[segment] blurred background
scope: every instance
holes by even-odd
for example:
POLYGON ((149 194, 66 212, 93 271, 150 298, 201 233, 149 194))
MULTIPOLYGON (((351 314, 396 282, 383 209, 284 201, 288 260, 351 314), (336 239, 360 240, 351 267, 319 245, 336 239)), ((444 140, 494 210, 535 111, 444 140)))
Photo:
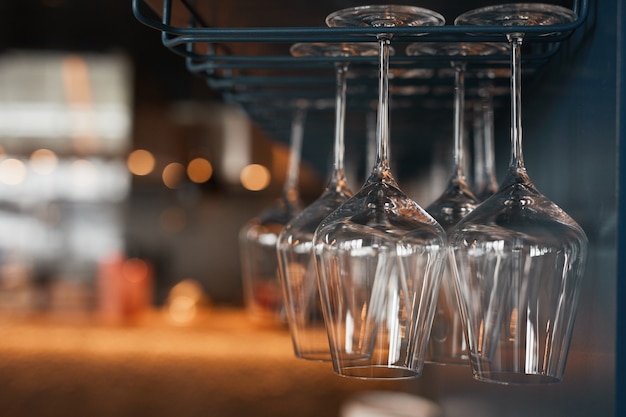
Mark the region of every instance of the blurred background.
MULTIPOLYGON (((495 387, 473 381, 468 368, 426 366, 424 378, 400 382, 351 381, 334 376, 329 365, 295 360, 286 328, 258 326, 244 316, 237 235, 243 224, 280 195, 287 167, 288 149, 285 138, 272 137, 235 105, 227 104, 202 79, 187 72, 183 59, 164 48, 158 32, 137 22, 126 0, 0 0, 0 388, 0 416, 338 416, 365 393, 385 390, 383 411, 403 401, 426 416, 433 404, 446 416, 614 416, 617 260, 617 160, 620 131, 617 103, 623 94, 619 86, 623 7, 620 0, 592 2, 591 27, 580 47, 556 64, 529 89, 525 109, 525 148, 528 168, 536 186, 573 216, 589 234, 592 250, 565 382, 551 387, 495 387)), ((451 135, 452 111, 439 109, 437 117, 450 122, 424 132, 428 147, 403 140, 397 146, 401 187, 424 207, 437 196, 447 179, 447 145, 451 135)), ((325 186, 327 161, 318 154, 317 136, 306 138, 298 187, 305 202, 314 200, 325 186)), ((346 138, 354 144, 348 162, 356 190, 365 174, 366 147, 362 138, 346 138)), ((500 174, 507 164, 509 115, 508 108, 495 114, 500 174)), ((487 2, 449 2, 446 11, 455 14, 487 2)), ((337 1, 307 17, 313 19, 354 3, 337 1)), ((332 124, 315 131, 325 145, 330 143, 332 124)), ((214 1, 216 10, 227 10, 226 1, 214 1)), ((270 15, 280 7, 261 7, 270 15)))

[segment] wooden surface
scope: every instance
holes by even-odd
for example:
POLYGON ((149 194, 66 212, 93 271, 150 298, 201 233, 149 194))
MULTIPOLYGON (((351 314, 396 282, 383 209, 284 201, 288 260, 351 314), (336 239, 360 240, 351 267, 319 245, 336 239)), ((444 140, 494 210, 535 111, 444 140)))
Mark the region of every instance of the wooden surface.
POLYGON ((293 356, 290 338, 286 330, 263 328, 251 323, 241 310, 210 311, 187 327, 176 327, 158 313, 133 324, 109 325, 92 320, 0 317, 0 415, 9 417, 86 416, 92 417, 225 416, 337 416, 342 402, 360 391, 380 389, 402 391, 406 389, 406 382, 383 383, 345 379, 334 375, 329 364, 304 361, 293 356))

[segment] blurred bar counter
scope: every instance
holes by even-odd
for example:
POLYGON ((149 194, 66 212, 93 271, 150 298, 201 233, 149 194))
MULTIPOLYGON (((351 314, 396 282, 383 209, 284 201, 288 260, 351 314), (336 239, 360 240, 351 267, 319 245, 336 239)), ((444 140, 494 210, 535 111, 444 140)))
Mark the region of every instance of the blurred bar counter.
POLYGON ((175 325, 168 316, 159 311, 150 312, 131 322, 112 324, 90 316, 57 317, 49 315, 0 315, 0 415, 10 417, 87 416, 92 417, 227 416, 337 416, 342 403, 351 396, 365 390, 407 391, 409 382, 377 382, 346 379, 334 375, 330 364, 304 361, 294 358, 288 329, 262 327, 251 321, 241 309, 206 309, 185 325, 175 325))

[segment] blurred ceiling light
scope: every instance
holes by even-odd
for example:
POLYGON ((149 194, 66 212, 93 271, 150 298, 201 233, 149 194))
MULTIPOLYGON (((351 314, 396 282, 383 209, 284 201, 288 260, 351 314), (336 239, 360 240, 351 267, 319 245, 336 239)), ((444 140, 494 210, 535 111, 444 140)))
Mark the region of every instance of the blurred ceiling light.
POLYGON ((182 164, 175 162, 169 164, 163 169, 162 176, 162 181, 168 188, 173 189, 178 188, 183 178, 185 170, 184 166, 182 164))
POLYGON ((20 160, 13 158, 8 158, 0 162, 0 182, 1 182, 7 185, 17 185, 23 182, 26 177, 26 168, 24 163, 20 160))
POLYGON ((50 173, 54 172, 58 165, 58 158, 55 152, 45 148, 41 148, 34 151, 31 155, 29 161, 30 166, 33 171, 38 174, 45 175, 52 174, 50 173))
POLYGON ((135 175, 140 176, 144 176, 150 174, 154 170, 155 164, 155 158, 152 153, 146 150, 142 149, 137 149, 130 153, 127 159, 127 166, 130 172, 135 175))
POLYGON ((240 180, 243 187, 251 191, 259 191, 268 187, 271 180, 271 175, 268 168, 259 164, 250 164, 243 168, 240 175, 240 180))
POLYGON ((195 183, 204 183, 208 181, 211 177, 213 173, 213 168, 211 164, 207 159, 203 158, 195 158, 188 163, 187 170, 187 174, 191 181, 195 183))

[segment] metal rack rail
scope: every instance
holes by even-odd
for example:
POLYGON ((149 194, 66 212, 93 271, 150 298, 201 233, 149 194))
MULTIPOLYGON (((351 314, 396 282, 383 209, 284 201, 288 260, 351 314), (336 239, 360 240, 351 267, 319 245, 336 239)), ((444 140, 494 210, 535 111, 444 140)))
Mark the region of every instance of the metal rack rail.
MULTIPOLYGON (((348 109, 355 112, 371 112, 377 89, 375 57, 349 57, 330 60, 326 57, 294 57, 289 55, 289 46, 297 42, 374 42, 380 33, 392 33, 395 52, 391 59, 393 108, 399 119, 405 114, 450 107, 452 79, 449 57, 407 56, 404 52, 405 46, 413 42, 506 42, 506 34, 523 30, 526 39, 523 57, 524 76, 529 81, 541 74, 540 70, 564 49, 573 50, 572 35, 584 26, 590 13, 590 0, 573 0, 569 7, 577 13, 578 19, 568 24, 547 27, 537 26, 512 27, 492 26, 456 26, 452 24, 436 27, 357 28, 299 27, 251 27, 215 26, 216 17, 209 13, 214 2, 186 0, 133 0, 132 7, 136 20, 160 32, 163 45, 174 53, 183 57, 188 71, 206 80, 208 87, 221 94, 224 100, 240 104, 255 122, 277 140, 286 141, 289 129, 289 114, 295 102, 307 101, 311 109, 331 112, 334 93, 334 64, 340 60, 350 63, 351 73, 348 83, 348 109)), ((506 92, 509 56, 504 55, 485 57, 454 57, 466 61, 468 72, 466 84, 469 102, 485 79, 474 75, 483 74, 486 68, 499 72, 502 76, 489 76, 493 85, 506 92)), ((413 129, 394 126, 394 133, 401 136, 414 135, 413 129)), ((325 124, 332 124, 332 117, 325 115, 325 124)))

